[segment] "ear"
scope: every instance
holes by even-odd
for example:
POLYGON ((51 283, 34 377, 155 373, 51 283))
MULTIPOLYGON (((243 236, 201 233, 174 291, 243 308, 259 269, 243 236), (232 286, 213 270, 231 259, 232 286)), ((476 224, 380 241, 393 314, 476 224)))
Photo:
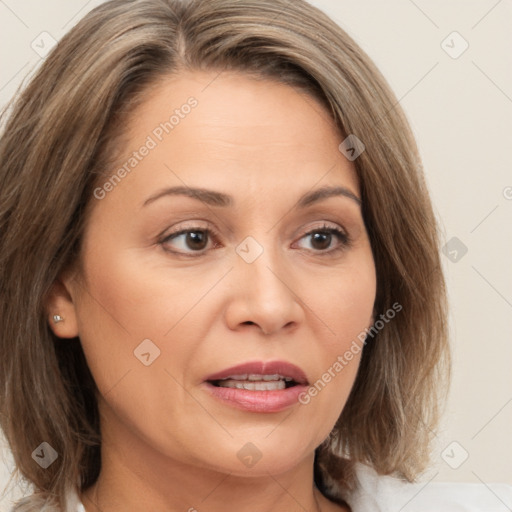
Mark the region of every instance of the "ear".
POLYGON ((45 301, 45 307, 48 319, 49 325, 55 335, 60 338, 73 338, 78 336, 78 327, 76 307, 73 301, 70 282, 63 279, 58 278, 52 285, 45 301), (58 318, 54 318, 56 314, 58 318))

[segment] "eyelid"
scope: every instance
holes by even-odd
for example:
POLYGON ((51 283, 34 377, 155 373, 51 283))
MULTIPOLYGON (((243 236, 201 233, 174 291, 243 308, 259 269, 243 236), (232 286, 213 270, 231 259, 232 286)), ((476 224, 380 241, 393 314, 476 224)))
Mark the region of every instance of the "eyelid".
POLYGON ((321 231, 325 230, 326 231, 333 229, 338 231, 342 233, 348 237, 349 236, 347 230, 341 226, 335 223, 328 221, 317 221, 321 224, 315 225, 307 229, 302 236, 304 236, 313 233, 311 232, 321 231))
POLYGON ((193 219, 191 220, 179 222, 179 228, 172 228, 170 231, 166 230, 158 237, 164 239, 168 238, 173 235, 182 234, 180 233, 189 231, 198 230, 209 230, 216 233, 216 230, 210 226, 212 225, 207 221, 204 221, 199 219, 193 219))

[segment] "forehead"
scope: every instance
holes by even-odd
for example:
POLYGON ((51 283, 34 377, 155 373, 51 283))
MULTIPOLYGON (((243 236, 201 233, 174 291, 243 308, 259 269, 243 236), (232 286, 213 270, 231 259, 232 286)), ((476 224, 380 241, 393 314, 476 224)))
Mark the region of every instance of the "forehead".
POLYGON ((359 190, 354 165, 346 159, 338 149, 343 138, 329 115, 315 99, 289 86, 269 80, 257 80, 241 73, 190 72, 162 80, 147 90, 140 105, 129 114, 126 140, 118 166, 129 163, 125 191, 146 196, 159 187, 178 185, 229 189, 242 187, 247 192, 279 191, 281 196, 296 192, 304 193, 304 189, 316 185, 338 184, 351 187, 355 194, 359 190))

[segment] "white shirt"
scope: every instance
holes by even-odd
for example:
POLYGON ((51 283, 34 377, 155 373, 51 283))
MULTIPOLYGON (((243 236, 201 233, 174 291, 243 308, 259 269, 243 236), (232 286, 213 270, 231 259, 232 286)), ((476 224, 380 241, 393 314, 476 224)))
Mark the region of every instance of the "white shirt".
POLYGON ((345 498, 353 512, 504 512, 510 512, 512 508, 512 485, 502 484, 430 482, 416 483, 405 482, 394 477, 378 475, 373 469, 359 463, 356 467, 356 474, 359 484, 353 493, 345 498))

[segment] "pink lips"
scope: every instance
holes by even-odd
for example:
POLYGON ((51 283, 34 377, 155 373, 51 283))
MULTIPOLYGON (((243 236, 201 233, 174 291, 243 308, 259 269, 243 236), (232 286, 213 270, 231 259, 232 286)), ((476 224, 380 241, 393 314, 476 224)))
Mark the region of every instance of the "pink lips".
POLYGON ((257 361, 234 366, 208 376, 203 383, 204 390, 226 404, 245 411, 266 413, 279 412, 297 403, 299 395, 307 389, 308 383, 306 375, 299 367, 284 361, 273 361, 269 362, 257 361), (276 390, 259 391, 215 386, 213 382, 233 376, 239 376, 246 374, 269 375, 277 374, 293 380, 295 385, 284 389, 276 390))
POLYGON ((253 362, 249 362, 228 368, 206 377, 205 381, 213 381, 223 379, 233 375, 254 374, 270 375, 279 374, 285 377, 290 377, 296 382, 302 384, 307 384, 308 382, 305 373, 298 367, 285 361, 272 361, 270 362, 257 361, 253 362))

